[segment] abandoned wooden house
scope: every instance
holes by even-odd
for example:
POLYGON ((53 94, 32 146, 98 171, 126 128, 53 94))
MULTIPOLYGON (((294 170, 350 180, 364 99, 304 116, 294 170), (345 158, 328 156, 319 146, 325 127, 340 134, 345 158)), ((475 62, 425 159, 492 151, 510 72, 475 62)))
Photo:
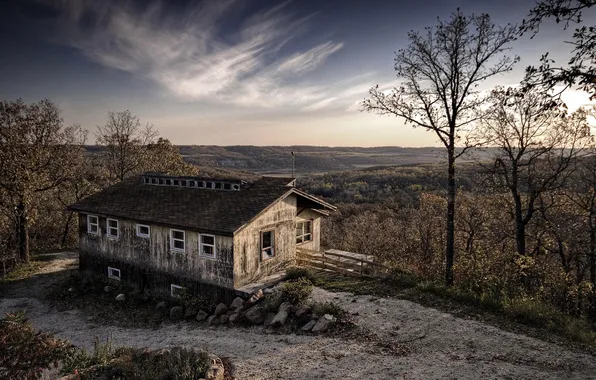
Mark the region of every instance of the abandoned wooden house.
POLYGON ((105 276, 116 281, 125 281, 136 287, 175 296, 183 289, 189 292, 214 299, 231 299, 239 288, 280 271, 296 261, 296 247, 318 250, 320 243, 320 220, 336 207, 295 188, 294 179, 265 177, 251 183, 238 180, 216 180, 194 177, 178 177, 150 173, 129 178, 69 206, 69 209, 79 213, 79 247, 81 272, 105 276))

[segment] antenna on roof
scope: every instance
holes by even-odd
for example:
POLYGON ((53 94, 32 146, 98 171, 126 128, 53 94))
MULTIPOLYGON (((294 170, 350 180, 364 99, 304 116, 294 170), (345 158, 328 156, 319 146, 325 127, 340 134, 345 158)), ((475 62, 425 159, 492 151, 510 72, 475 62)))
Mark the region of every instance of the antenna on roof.
POLYGON ((292 177, 294 180, 295 176, 295 155, 293 151, 291 152, 292 158, 292 177))

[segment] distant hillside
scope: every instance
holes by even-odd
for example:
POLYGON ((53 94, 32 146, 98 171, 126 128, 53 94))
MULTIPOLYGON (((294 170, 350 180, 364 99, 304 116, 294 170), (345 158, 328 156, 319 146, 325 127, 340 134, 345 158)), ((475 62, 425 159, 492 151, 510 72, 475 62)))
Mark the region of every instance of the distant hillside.
POLYGON ((434 147, 418 148, 398 147, 392 146, 367 148, 359 147, 330 147, 308 146, 184 146, 178 146, 181 153, 186 161, 195 165, 238 169, 262 173, 291 173, 291 152, 295 152, 296 174, 303 174, 334 171, 341 171, 380 166, 413 165, 443 162, 445 156, 444 149, 434 147))

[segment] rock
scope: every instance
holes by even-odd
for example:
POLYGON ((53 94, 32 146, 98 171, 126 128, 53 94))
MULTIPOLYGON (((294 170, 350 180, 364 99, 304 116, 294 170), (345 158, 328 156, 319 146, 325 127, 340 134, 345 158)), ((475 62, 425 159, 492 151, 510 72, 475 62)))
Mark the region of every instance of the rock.
POLYGON ((265 295, 269 295, 275 293, 275 291, 271 288, 266 288, 262 290, 265 295))
POLYGON ((307 305, 303 305, 299 307, 298 308, 294 314, 297 318, 300 318, 305 315, 311 312, 311 307, 307 305))
POLYGON ((217 305, 217 306, 214 313, 214 316, 218 317, 221 315, 226 313, 227 311, 227 307, 225 304, 221 303, 217 305))
POLYGON ((254 306, 244 312, 244 317, 251 323, 255 325, 258 325, 263 323, 265 319, 265 316, 262 308, 258 306, 254 306))
POLYGON ((70 287, 68 290, 68 292, 72 292, 71 293, 75 291, 75 288, 74 287, 70 287))
POLYGON ((167 305, 165 301, 160 301, 156 306, 156 311, 160 311, 164 312, 167 307, 167 305))
POLYGON ((230 310, 231 309, 235 310, 240 309, 243 307, 245 302, 244 301, 241 297, 236 297, 233 301, 230 306, 230 310))
POLYGON ((190 319, 194 318, 197 314, 198 310, 197 308, 186 308, 184 312, 184 319, 190 319))
POLYGON ((249 308, 255 304, 261 299, 264 297, 264 294, 261 288, 251 295, 250 299, 247 301, 245 306, 248 308, 249 308))
POLYGON ((326 331, 333 322, 330 320, 324 317, 320 317, 313 327, 311 331, 314 333, 320 333, 326 331))
POLYGON ((219 316, 219 324, 223 325, 228 324, 229 320, 229 316, 226 314, 221 314, 223 315, 219 316))
POLYGON ((114 290, 115 289, 111 286, 108 285, 104 287, 104 292, 108 293, 114 290))
POLYGON ((171 308, 170 311, 169 315, 171 320, 176 321, 182 319, 184 315, 184 311, 183 307, 179 306, 175 306, 171 308))
POLYGON ((301 330, 304 331, 311 331, 311 330, 315 325, 317 322, 317 320, 313 319, 311 320, 303 326, 301 330))
POLYGON ((196 318, 197 321, 201 322, 207 319, 209 315, 204 311, 203 310, 199 310, 197 313, 196 318))
POLYGON ((331 322, 335 322, 337 319, 333 315, 329 314, 326 314, 322 317, 325 319, 331 322))
POLYGON ((295 318, 296 324, 301 326, 305 324, 311 320, 313 318, 312 314, 309 313, 295 318))
POLYGON ((121 293, 119 294, 115 297, 115 300, 120 302, 125 301, 126 298, 124 294, 121 293))
POLYGON ((291 306, 292 305, 288 302, 283 302, 279 307, 278 312, 275 316, 271 322, 271 326, 274 327, 279 327, 285 324, 286 321, 288 317, 291 306))
POLYGON ((263 324, 266 328, 267 327, 271 326, 271 324, 276 315, 275 313, 271 312, 269 313, 268 313, 263 324))
POLYGON ((219 316, 213 315, 207 319, 208 326, 209 325, 218 325, 219 323, 219 316))

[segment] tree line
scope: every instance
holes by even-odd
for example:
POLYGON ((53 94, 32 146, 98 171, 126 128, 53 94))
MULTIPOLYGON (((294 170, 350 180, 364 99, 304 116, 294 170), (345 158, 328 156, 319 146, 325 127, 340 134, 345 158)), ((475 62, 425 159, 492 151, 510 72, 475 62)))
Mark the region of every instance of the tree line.
POLYGON ((85 149, 88 133, 78 125, 65 126, 57 106, 47 99, 28 105, 20 100, 0 102, 0 260, 2 273, 7 272, 18 263, 26 263, 31 259, 31 250, 40 251, 74 246, 76 239, 76 222, 73 213, 67 211, 66 206, 129 176, 146 171, 154 171, 187 174, 196 173, 196 169, 183 161, 178 151, 167 139, 162 138, 151 124, 142 125, 138 117, 129 111, 109 113, 106 123, 98 127, 96 141, 102 148, 101 154, 88 154, 85 149))

